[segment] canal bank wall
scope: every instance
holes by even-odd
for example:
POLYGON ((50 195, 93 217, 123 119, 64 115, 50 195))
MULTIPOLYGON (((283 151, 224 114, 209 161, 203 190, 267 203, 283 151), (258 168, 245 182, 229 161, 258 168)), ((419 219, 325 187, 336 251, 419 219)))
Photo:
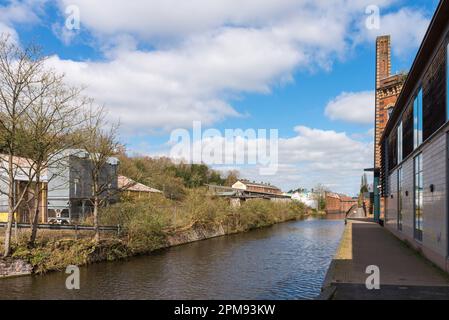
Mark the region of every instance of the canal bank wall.
POLYGON ((320 216, 322 214, 304 214, 294 218, 276 222, 244 230, 238 230, 235 225, 225 224, 214 224, 210 225, 196 224, 184 229, 176 230, 171 231, 164 235, 164 241, 158 245, 146 250, 135 251, 128 247, 125 239, 106 239, 96 243, 89 239, 81 239, 77 240, 69 239, 61 239, 47 243, 45 246, 31 249, 18 249, 11 259, 0 259, 0 279, 10 277, 44 273, 55 271, 64 271, 68 265, 74 265, 81 266, 99 262, 121 260, 141 255, 149 254, 155 251, 199 241, 205 240, 228 235, 247 232, 252 230, 271 226, 275 224, 304 219, 309 217, 320 216))
POLYGON ((187 244, 193 242, 205 240, 227 235, 231 234, 226 232, 226 228, 222 225, 215 226, 195 226, 186 230, 182 230, 178 231, 173 234, 167 236, 167 244, 166 248, 176 246, 187 244))
POLYGON ((32 274, 33 269, 31 265, 25 261, 21 259, 16 259, 10 258, 8 259, 0 259, 0 278, 5 278, 23 276, 32 274))

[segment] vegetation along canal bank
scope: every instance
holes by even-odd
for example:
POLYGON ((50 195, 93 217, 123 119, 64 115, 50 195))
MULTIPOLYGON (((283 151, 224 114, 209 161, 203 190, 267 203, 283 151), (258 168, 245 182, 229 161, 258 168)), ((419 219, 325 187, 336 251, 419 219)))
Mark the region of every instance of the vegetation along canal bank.
POLYGON ((28 231, 21 231, 13 248, 12 259, 3 260, 0 272, 5 276, 34 273, 39 274, 51 271, 62 271, 69 265, 80 266, 101 261, 112 261, 149 253, 160 249, 215 237, 238 233, 269 226, 282 222, 300 219, 315 214, 300 202, 280 203, 263 200, 256 200, 245 202, 239 207, 232 207, 227 200, 208 196, 206 190, 202 188, 188 190, 182 201, 169 200, 162 195, 156 195, 146 199, 121 202, 103 209, 100 220, 103 225, 122 225, 121 235, 111 234, 104 234, 99 242, 93 241, 90 233, 79 233, 78 238, 74 238, 73 233, 41 232, 37 242, 32 248, 27 245, 28 231))

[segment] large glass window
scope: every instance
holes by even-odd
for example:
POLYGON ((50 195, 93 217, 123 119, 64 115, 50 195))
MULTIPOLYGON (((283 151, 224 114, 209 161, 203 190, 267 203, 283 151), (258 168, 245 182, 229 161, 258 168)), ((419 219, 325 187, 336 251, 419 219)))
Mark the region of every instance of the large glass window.
POLYGON ((417 95, 414 100, 413 110, 414 120, 414 148, 416 148, 422 144, 423 140, 423 96, 422 89, 420 89, 417 95))
POLYGON ((403 173, 402 168, 399 168, 398 171, 398 197, 397 224, 398 230, 402 230, 402 221, 403 215, 402 217, 403 199, 402 193, 403 191, 403 173))
POLYGON ((397 154, 398 158, 398 163, 402 162, 403 158, 403 125, 401 121, 397 129, 397 146, 398 150, 397 154))
POLYGON ((414 220, 415 238, 422 241, 423 225, 423 169, 422 154, 419 155, 414 158, 414 220))

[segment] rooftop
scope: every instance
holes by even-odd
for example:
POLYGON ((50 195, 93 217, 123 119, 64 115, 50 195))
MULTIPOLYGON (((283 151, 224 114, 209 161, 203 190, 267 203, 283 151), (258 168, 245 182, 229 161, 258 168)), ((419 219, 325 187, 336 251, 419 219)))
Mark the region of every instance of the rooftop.
POLYGON ((275 186, 268 183, 262 183, 252 182, 248 180, 242 179, 244 180, 238 180, 242 183, 249 186, 253 186, 269 188, 273 189, 280 190, 279 188, 275 186))
POLYGON ((120 189, 124 189, 126 191, 140 192, 155 193, 163 193, 159 190, 158 190, 137 182, 125 176, 119 176, 118 179, 118 186, 120 189))

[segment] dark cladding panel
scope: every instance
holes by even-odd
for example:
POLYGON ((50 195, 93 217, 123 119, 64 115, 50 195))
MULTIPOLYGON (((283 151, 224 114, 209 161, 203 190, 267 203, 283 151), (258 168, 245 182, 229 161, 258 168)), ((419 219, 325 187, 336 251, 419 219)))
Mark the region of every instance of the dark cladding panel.
POLYGON ((388 175, 388 144, 386 139, 382 144, 381 147, 381 166, 380 170, 381 188, 381 196, 384 197, 388 196, 389 192, 388 175))
POLYGON ((445 90, 446 82, 446 49, 443 45, 438 52, 434 60, 427 71, 423 79, 422 88, 423 86, 423 141, 427 139, 443 125, 446 121, 446 88, 445 90))
POLYGON ((396 136, 397 129, 393 130, 388 139, 388 152, 387 150, 388 156, 388 170, 391 171, 397 164, 397 134, 396 136))
POLYGON ((414 136, 413 109, 413 105, 411 102, 406 109, 403 114, 402 120, 403 126, 403 159, 404 159, 413 152, 414 144, 414 136))

